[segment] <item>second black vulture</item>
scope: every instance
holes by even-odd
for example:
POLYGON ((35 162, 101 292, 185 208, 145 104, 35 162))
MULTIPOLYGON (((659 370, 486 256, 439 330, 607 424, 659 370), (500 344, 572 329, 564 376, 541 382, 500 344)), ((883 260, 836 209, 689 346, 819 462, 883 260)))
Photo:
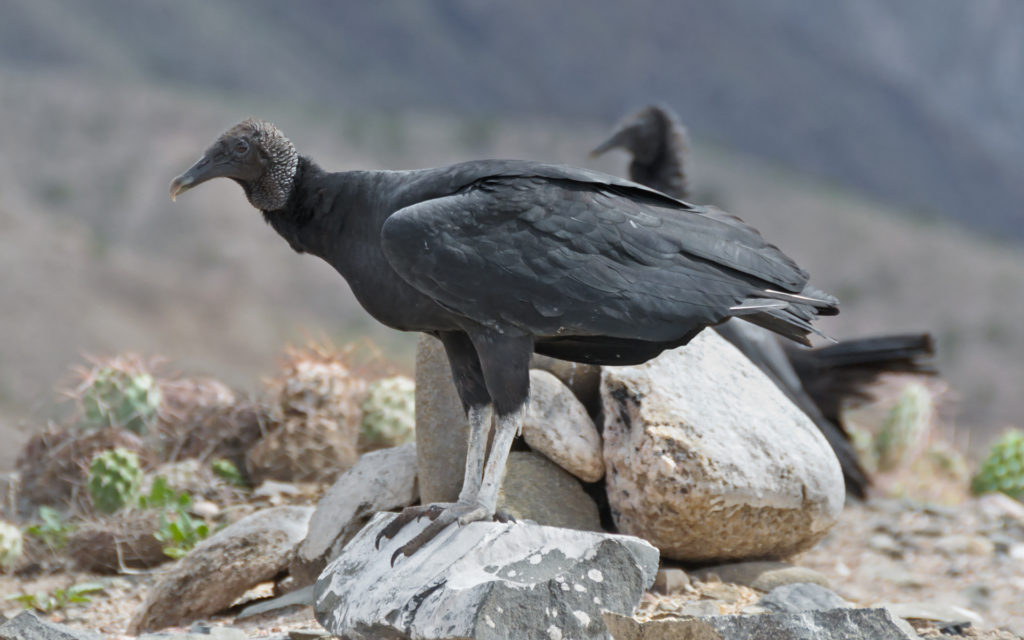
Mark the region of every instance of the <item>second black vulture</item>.
MULTIPOLYGON (((735 346, 776 383, 779 388, 814 422, 829 443, 840 462, 848 492, 864 499, 869 480, 839 420, 840 406, 844 400, 871 398, 867 388, 881 373, 892 372, 935 373, 926 359, 935 353, 930 334, 899 334, 849 340, 833 345, 812 349, 780 342, 774 334, 747 323, 729 321, 714 327, 719 334, 735 346)), ((592 151, 594 156, 617 147, 631 154, 629 173, 631 179, 684 201, 690 198, 686 173, 687 138, 685 129, 671 110, 660 105, 651 105, 626 118, 609 137, 592 151)))
POLYGON ((270 123, 250 118, 224 132, 191 168, 171 182, 171 198, 212 178, 223 177, 237 181, 252 204, 293 249, 323 258, 345 278, 365 311, 390 328, 431 333, 443 342, 470 427, 463 486, 456 504, 411 506, 384 530, 389 538, 420 514, 434 521, 396 553, 411 554, 453 522, 465 523, 495 516, 498 492, 512 440, 518 431, 529 388, 528 363, 533 352, 573 361, 608 365, 642 363, 666 349, 685 344, 704 328, 738 316, 806 344, 816 315, 837 313, 835 298, 808 288, 808 274, 747 224, 723 212, 694 206, 633 182, 589 170, 527 161, 483 160, 424 170, 327 172, 297 152, 293 144, 270 123), (486 450, 492 411, 496 419, 489 454, 486 450))

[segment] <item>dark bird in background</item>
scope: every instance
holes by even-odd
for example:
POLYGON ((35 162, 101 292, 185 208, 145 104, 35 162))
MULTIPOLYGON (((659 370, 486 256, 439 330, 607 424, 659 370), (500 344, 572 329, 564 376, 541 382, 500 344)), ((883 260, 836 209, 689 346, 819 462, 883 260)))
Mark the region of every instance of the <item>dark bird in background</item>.
POLYGON ((415 517, 427 515, 434 521, 394 555, 412 553, 453 522, 465 523, 494 517, 505 464, 529 391, 528 364, 533 352, 571 361, 608 365, 640 363, 689 341, 704 328, 738 316, 806 344, 816 315, 837 313, 835 299, 807 287, 808 274, 747 224, 720 211, 694 206, 638 184, 590 170, 525 161, 483 160, 426 170, 326 172, 304 156, 271 123, 249 119, 224 132, 192 167, 171 182, 171 198, 214 177, 234 179, 269 224, 296 250, 323 258, 346 279, 359 303, 377 320, 394 329, 426 332, 442 340, 470 426, 463 488, 456 503, 408 508, 383 533, 390 538, 415 517), (485 452, 493 414, 496 419, 489 453, 485 452))
MULTIPOLYGON (((853 399, 865 400, 871 397, 868 387, 881 373, 892 372, 935 373, 930 364, 923 360, 935 354, 930 334, 891 335, 850 340, 824 347, 811 349, 780 341, 775 334, 747 323, 730 320, 715 327, 719 334, 735 346, 775 382, 778 387, 818 426, 840 461, 848 492, 864 499, 869 480, 839 420, 840 407, 844 400, 853 399)), ((685 170, 687 147, 686 131, 672 111, 662 106, 649 106, 629 117, 602 143, 591 152, 595 156, 617 147, 632 155, 629 172, 631 179, 684 201, 690 198, 685 170)))

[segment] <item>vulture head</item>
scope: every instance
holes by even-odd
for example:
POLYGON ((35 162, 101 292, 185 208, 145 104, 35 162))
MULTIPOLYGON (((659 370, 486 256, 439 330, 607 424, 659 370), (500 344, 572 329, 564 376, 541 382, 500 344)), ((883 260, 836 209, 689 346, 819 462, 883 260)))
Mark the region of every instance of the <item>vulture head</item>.
POLYGON ((210 179, 221 177, 229 178, 241 185, 248 199, 253 206, 263 211, 275 211, 285 206, 291 193, 298 164, 298 155, 292 143, 271 123, 250 118, 230 128, 213 143, 193 166, 173 180, 170 186, 170 193, 172 200, 182 193, 210 179))
POLYGON ((653 163, 666 153, 668 144, 679 144, 682 149, 682 140, 685 130, 668 110, 659 106, 651 105, 628 117, 617 127, 610 137, 591 151, 591 156, 598 156, 612 149, 622 149, 632 154, 635 161, 642 164, 653 163))

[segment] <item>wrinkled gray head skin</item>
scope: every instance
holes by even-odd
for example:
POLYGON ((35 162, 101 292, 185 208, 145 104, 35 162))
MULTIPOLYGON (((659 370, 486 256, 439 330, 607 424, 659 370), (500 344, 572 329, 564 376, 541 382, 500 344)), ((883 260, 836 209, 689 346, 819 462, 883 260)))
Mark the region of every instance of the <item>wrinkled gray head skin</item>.
POLYGON ((285 206, 291 193, 298 164, 298 155, 292 143, 270 122, 249 118, 226 131, 208 148, 194 165, 171 182, 170 191, 172 199, 190 189, 213 178, 222 177, 233 179, 241 185, 250 203, 256 208, 266 212, 278 210, 285 206))
POLYGON ((610 137, 593 150, 591 154, 596 156, 612 149, 619 148, 631 153, 636 161, 646 164, 656 161, 671 147, 671 151, 681 153, 685 151, 685 129, 671 111, 664 107, 656 105, 650 105, 624 119, 614 131, 610 137))

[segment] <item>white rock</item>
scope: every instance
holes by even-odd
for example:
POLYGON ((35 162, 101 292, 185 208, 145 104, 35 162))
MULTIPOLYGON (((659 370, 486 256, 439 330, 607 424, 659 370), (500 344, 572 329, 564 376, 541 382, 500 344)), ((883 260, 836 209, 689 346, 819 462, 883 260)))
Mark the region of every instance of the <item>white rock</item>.
POLYGON ((657 572, 658 553, 650 544, 636 538, 520 523, 477 522, 464 526, 450 526, 411 557, 400 557, 393 568, 389 562, 394 551, 428 525, 426 518, 409 524, 392 540, 384 540, 379 551, 373 545, 378 532, 390 521, 394 514, 378 514, 345 548, 340 556, 327 567, 316 584, 314 609, 319 622, 334 635, 355 640, 375 638, 473 638, 477 640, 528 638, 607 639, 607 632, 600 613, 604 610, 630 615, 657 572), (604 578, 598 582, 590 578, 596 570, 604 578), (581 592, 570 585, 586 585, 581 592))
POLYGON ((529 446, 585 482, 596 482, 604 475, 601 437, 585 408, 569 388, 550 372, 535 369, 530 371, 530 394, 528 406, 523 422, 523 436, 529 446))
POLYGON ((363 455, 355 465, 339 477, 319 501, 310 521, 308 534, 298 547, 291 568, 291 573, 300 584, 311 584, 326 564, 339 554, 341 549, 369 520, 376 512, 412 505, 417 499, 417 457, 415 443, 409 443, 396 447, 374 451, 363 455))
POLYGON ((732 346, 712 331, 704 331, 686 346, 670 351, 641 366, 604 368, 602 378, 605 424, 603 435, 608 499, 619 530, 651 541, 665 556, 680 560, 699 561, 787 556, 814 545, 836 521, 844 503, 844 484, 838 460, 816 427, 769 379, 732 346))

